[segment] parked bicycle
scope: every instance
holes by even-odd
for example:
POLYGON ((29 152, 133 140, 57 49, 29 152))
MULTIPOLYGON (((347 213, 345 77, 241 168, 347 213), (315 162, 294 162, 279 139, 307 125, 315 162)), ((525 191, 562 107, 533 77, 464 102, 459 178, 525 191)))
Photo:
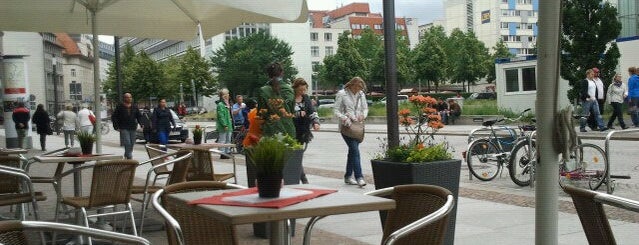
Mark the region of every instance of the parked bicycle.
POLYGON ((105 135, 109 133, 110 131, 110 127, 111 123, 109 119, 107 118, 103 118, 102 121, 101 125, 101 129, 100 131, 102 135, 105 135))
MULTIPOLYGON (((483 181, 489 181, 495 178, 497 175, 502 173, 505 164, 510 165, 511 150, 510 146, 517 146, 523 141, 528 141, 528 130, 521 130, 524 126, 520 126, 520 132, 516 132, 514 128, 510 127, 500 126, 496 128, 495 124, 503 121, 514 122, 520 122, 523 117, 530 109, 526 109, 515 119, 507 118, 487 121, 482 124, 490 133, 485 138, 474 139, 474 135, 472 135, 474 140, 468 146, 465 157, 470 173, 477 178, 483 181), (498 131, 502 132, 506 131, 506 136, 504 133, 498 134, 498 131)), ((512 180, 518 176, 512 176, 515 172, 509 171, 512 180)))

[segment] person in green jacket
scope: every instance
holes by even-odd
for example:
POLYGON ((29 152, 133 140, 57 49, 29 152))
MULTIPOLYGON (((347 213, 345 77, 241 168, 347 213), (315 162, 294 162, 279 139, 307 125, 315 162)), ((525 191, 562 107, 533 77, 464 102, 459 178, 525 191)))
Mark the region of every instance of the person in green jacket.
MULTIPOLYGON (((222 88, 219 93, 220 100, 217 105, 217 112, 216 129, 218 133, 218 143, 231 143, 233 128, 231 113, 230 111, 231 105, 229 101, 229 90, 225 88, 222 88)), ((230 148, 222 148, 221 150, 226 153, 230 153, 230 148)), ((221 156, 222 159, 226 159, 226 156, 221 156)))
POLYGON ((258 115, 265 120, 262 126, 262 131, 264 136, 271 136, 279 133, 283 134, 287 134, 294 138, 296 136, 293 121, 294 95, 294 91, 289 83, 282 79, 283 69, 280 63, 276 62, 269 65, 266 70, 269 79, 268 83, 260 88, 258 92, 258 115))

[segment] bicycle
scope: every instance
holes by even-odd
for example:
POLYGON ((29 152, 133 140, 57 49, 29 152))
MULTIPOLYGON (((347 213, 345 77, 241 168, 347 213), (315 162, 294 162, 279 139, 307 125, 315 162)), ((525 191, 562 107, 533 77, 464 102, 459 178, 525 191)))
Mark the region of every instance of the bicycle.
POLYGON ((106 119, 102 119, 101 128, 101 130, 100 131, 102 135, 105 135, 109 133, 110 131, 110 122, 108 118, 104 118, 106 119))
MULTIPOLYGON (((477 178, 483 181, 489 181, 493 179, 499 174, 501 174, 505 163, 510 164, 511 149, 505 148, 511 145, 517 145, 521 142, 527 140, 526 131, 521 129, 518 134, 514 128, 502 126, 501 128, 495 129, 494 125, 499 122, 506 121, 513 122, 521 120, 526 112, 531 110, 526 108, 517 118, 512 119, 508 118, 491 120, 487 121, 482 124, 485 127, 480 130, 488 129, 490 132, 487 137, 473 140, 469 145, 466 152, 465 157, 470 173, 477 178), (497 133, 499 130, 508 132, 508 136, 500 138, 497 133)), ((471 137, 475 137, 471 132, 471 137)), ((514 174, 509 171, 510 175, 514 174)), ((515 178, 513 175, 511 179, 515 178)))

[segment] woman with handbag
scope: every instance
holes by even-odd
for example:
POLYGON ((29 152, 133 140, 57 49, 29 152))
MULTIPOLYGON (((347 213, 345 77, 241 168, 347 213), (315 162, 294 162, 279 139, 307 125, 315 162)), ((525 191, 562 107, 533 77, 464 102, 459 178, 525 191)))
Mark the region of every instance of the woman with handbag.
MULTIPOLYGON (((309 97, 306 93, 308 88, 307 82, 302 78, 298 78, 293 81, 293 85, 292 87, 295 93, 295 97, 294 116, 293 120, 295 127, 297 141, 305 146, 304 150, 312 139, 313 135, 310 129, 312 127, 316 131, 320 129, 319 117, 309 97)), ((300 179, 303 184, 309 184, 302 165, 302 167, 300 179)))
POLYGON ((361 187, 366 185, 362 173, 360 160, 359 144, 363 141, 364 133, 364 121, 368 113, 368 106, 364 91, 367 88, 365 82, 359 77, 355 77, 345 84, 344 88, 337 93, 334 106, 334 115, 340 119, 339 127, 343 138, 348 148, 346 171, 344 178, 345 183, 351 185, 357 185, 361 187))
POLYGON ((48 114, 44 108, 44 104, 38 104, 37 108, 32 118, 32 121, 36 126, 37 133, 40 135, 40 143, 42 151, 46 151, 46 136, 53 134, 50 124, 50 118, 48 114))

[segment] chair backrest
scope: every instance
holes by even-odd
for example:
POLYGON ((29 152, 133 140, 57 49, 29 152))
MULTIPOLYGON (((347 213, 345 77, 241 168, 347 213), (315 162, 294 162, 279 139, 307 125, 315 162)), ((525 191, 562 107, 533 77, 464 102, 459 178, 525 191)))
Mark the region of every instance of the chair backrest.
POLYGON ((89 201, 89 208, 102 206, 128 203, 131 195, 131 188, 138 162, 134 160, 113 160, 111 161, 99 162, 94 166, 93 173, 93 177, 89 201))
POLYGON ((187 181, 214 181, 214 172, 212 163, 212 159, 210 151, 205 149, 194 148, 190 150, 192 150, 194 154, 190 164, 189 169, 187 176, 187 181))
POLYGON ((570 195, 578 215, 587 238, 590 244, 596 244, 607 245, 616 244, 614 236, 603 207, 602 203, 596 201, 595 197, 598 193, 596 192, 564 185, 563 190, 570 195))
MULTIPOLYGON (((448 199, 448 196, 452 196, 451 192, 444 188, 438 186, 426 185, 402 185, 395 186, 391 195, 396 202, 396 208, 389 211, 384 227, 383 236, 383 241, 386 241, 389 236, 394 232, 404 227, 437 211, 445 205, 448 199)), ((448 224, 448 220, 449 214, 447 213, 444 217, 430 224, 420 228, 403 237, 398 238, 395 242, 397 244, 443 244, 448 224)))
MULTIPOLYGON (((0 194, 16 193, 20 192, 20 179, 14 176, 9 175, 5 174, 0 174, 0 194)), ((0 165, 8 166, 15 168, 20 168, 21 158, 16 156, 0 156, 0 165)))
MULTIPOLYGON (((166 151, 162 150, 158 144, 146 144, 145 146, 149 159, 152 159, 167 153, 166 151)), ((168 168, 165 166, 158 168, 154 169, 155 173, 157 174, 163 172, 167 172, 168 168)), ((159 159, 151 161, 152 166, 155 166, 163 163, 166 161, 163 159, 159 159)))
POLYGON ((192 155, 186 156, 192 152, 189 150, 181 150, 176 153, 176 159, 183 158, 180 160, 176 161, 173 165, 172 171, 168 178, 166 185, 177 184, 186 181, 188 170, 192 159, 192 155))
POLYGON ((7 221, 0 221, 0 244, 8 244, 15 245, 30 244, 27 237, 28 231, 55 231, 70 234, 74 234, 89 235, 95 238, 99 238, 119 242, 118 244, 138 244, 142 245, 151 244, 149 241, 143 238, 126 234, 118 233, 73 225, 51 222, 29 221, 21 221, 9 220, 7 221))
MULTIPOLYGON (((229 244, 238 244, 238 239, 236 233, 235 227, 224 222, 219 222, 202 213, 196 209, 186 205, 174 203, 171 198, 165 198, 166 195, 176 193, 203 191, 242 188, 224 182, 212 181, 192 181, 166 186, 160 194, 162 207, 177 221, 181 230, 184 240, 184 244, 208 244, 212 245, 229 244)), ((167 234, 169 238, 169 244, 180 244, 177 239, 174 229, 167 228, 167 234)), ((171 227, 170 222, 167 222, 167 227, 171 227)))

